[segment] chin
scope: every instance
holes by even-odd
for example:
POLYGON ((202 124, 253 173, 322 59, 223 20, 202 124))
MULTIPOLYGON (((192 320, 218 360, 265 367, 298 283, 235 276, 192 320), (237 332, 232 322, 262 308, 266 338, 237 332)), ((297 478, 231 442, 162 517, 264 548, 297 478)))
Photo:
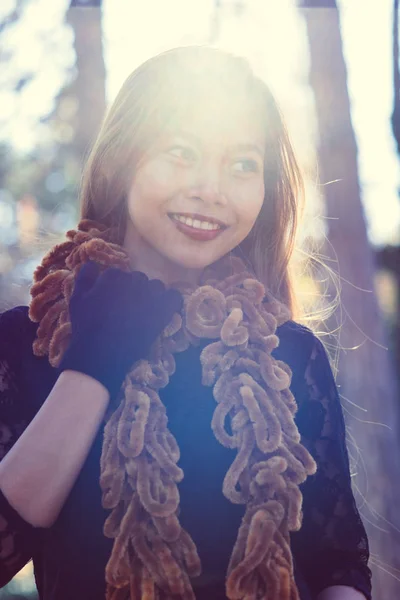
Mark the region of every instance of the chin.
POLYGON ((200 270, 204 269, 211 264, 217 260, 218 259, 214 259, 209 261, 202 259, 204 260, 198 259, 200 260, 192 260, 189 259, 185 260, 174 260, 175 264, 183 268, 184 269, 193 269, 200 270))
POLYGON ((202 249, 201 247, 195 251, 189 252, 184 252, 179 256, 171 257, 172 260, 183 267, 188 268, 194 268, 198 269, 205 268, 218 260, 227 253, 223 252, 210 252, 206 248, 202 249))

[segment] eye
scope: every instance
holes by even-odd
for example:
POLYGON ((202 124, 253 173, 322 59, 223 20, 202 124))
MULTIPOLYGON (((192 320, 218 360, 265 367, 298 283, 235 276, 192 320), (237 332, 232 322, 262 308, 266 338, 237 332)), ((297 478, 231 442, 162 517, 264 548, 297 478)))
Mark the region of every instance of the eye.
POLYGON ((242 158, 235 161, 232 166, 233 170, 238 173, 256 173, 260 171, 260 166, 257 160, 246 158, 242 158))
POLYGON ((171 155, 182 160, 182 161, 189 162, 193 161, 197 159, 197 154, 194 149, 188 146, 181 144, 176 144, 170 147, 167 152, 171 155))

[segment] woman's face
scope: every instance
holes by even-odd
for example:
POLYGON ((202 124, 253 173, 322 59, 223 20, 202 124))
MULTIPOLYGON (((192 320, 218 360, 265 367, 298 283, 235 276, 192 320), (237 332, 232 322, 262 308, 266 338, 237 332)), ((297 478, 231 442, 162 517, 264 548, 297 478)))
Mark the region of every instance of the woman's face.
POLYGON ((225 105, 226 110, 209 115, 205 106, 202 114, 190 115, 185 119, 181 119, 179 127, 169 129, 156 143, 138 165, 128 193, 128 210, 129 218, 124 245, 131 257, 132 267, 146 273, 150 278, 157 277, 168 283, 182 279, 196 282, 202 270, 226 254, 244 240, 254 225, 264 200, 264 153, 266 133, 250 110, 235 110, 225 105), (211 231, 198 221, 222 224, 220 229, 211 231), (183 226, 178 219, 183 216, 193 218, 183 226))

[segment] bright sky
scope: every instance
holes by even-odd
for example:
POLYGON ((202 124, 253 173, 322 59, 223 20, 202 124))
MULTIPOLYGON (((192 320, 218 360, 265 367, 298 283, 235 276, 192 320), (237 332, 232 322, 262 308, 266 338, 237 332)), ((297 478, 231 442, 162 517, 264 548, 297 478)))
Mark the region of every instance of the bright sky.
MULTIPOLYGON (((358 141, 360 174, 370 236, 375 243, 395 242, 400 236, 399 164, 390 130, 390 115, 392 108, 391 19, 392 0, 340 0, 344 48, 348 67, 353 122, 358 141)), ((0 37, 0 51, 12 51, 12 58, 0 71, 0 138, 11 140, 14 146, 23 153, 39 142, 45 143, 48 134, 43 126, 34 126, 38 118, 51 110, 54 97, 65 80, 66 70, 74 64, 71 30, 63 25, 65 12, 70 0, 29 0, 25 19, 0 37), (37 75, 19 96, 1 89, 3 83, 31 68, 37 71, 37 75)), ((220 24, 218 45, 248 57, 257 72, 268 81, 283 108, 296 148, 300 152, 304 168, 312 167, 314 126, 311 94, 307 84, 307 58, 304 25, 294 6, 294 0, 242 0, 244 8, 240 17, 235 13, 233 0, 220 0, 225 6, 220 24)), ((129 0, 104 0, 104 42, 107 73, 107 97, 111 102, 126 76, 140 63, 153 54, 177 45, 208 42, 214 16, 214 0, 148 0, 140 2, 129 0)), ((16 0, 1 0, 0 17, 14 6, 16 0)))

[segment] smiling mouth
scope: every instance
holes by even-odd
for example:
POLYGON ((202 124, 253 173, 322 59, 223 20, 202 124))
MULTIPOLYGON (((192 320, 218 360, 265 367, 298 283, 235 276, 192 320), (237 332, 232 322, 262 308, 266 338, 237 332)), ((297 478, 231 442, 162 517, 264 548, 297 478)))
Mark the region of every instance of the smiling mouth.
POLYGON ((212 218, 202 217, 199 215, 191 215, 179 213, 169 213, 169 217, 197 230, 213 231, 214 230, 225 229, 226 225, 220 221, 212 218))
POLYGON ((223 232, 226 228, 214 223, 210 223, 211 227, 208 226, 208 222, 202 222, 207 224, 207 228, 196 226, 203 224, 199 220, 178 218, 180 215, 170 214, 168 216, 177 229, 186 236, 197 241, 204 241, 213 240, 223 232))

